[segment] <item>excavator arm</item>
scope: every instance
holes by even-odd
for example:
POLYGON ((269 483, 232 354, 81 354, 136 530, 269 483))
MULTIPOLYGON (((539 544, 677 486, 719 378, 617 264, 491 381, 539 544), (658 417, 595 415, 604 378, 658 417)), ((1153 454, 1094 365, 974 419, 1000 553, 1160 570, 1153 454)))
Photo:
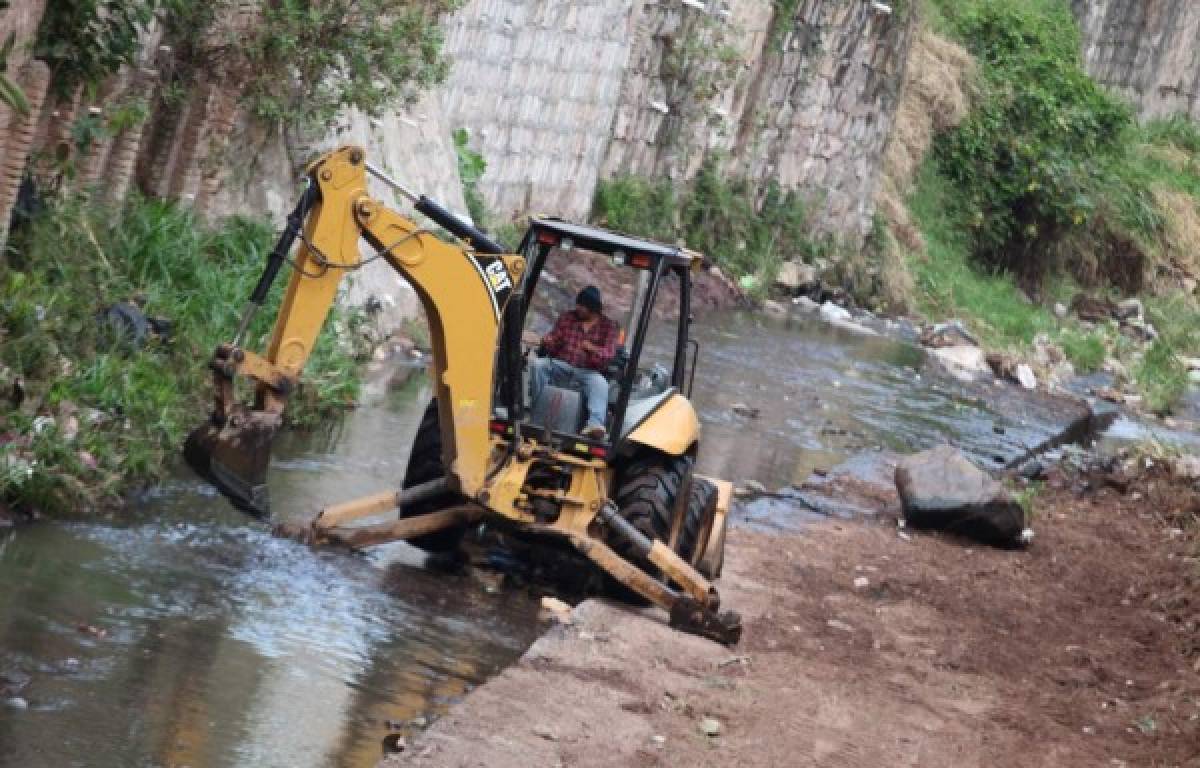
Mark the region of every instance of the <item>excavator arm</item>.
POLYGON ((359 241, 364 240, 414 287, 425 312, 430 329, 435 384, 449 488, 471 499, 483 488, 490 454, 488 427, 499 324, 503 309, 526 264, 521 257, 502 253, 502 248, 428 198, 416 197, 368 165, 360 148, 346 146, 320 158, 307 169, 309 186, 288 223, 249 302, 234 340, 218 347, 210 364, 214 378, 215 404, 210 420, 190 435, 184 447, 188 462, 243 510, 262 515, 270 508, 265 483, 272 439, 281 424, 285 404, 311 354, 345 274, 363 265, 359 241), (294 258, 294 268, 264 356, 242 347, 247 327, 297 238, 302 240, 294 258), (418 209, 474 247, 448 243, 371 196, 367 189, 368 170, 413 197, 418 209), (235 383, 240 376, 255 383, 253 403, 238 402, 235 383))

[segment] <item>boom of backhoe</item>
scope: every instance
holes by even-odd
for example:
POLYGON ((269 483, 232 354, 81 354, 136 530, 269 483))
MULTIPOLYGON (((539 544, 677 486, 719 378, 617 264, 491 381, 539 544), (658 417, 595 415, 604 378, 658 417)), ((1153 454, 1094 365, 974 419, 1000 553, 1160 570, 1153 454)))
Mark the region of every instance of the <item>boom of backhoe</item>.
POLYGON ((361 148, 343 147, 320 158, 307 169, 309 185, 293 213, 251 298, 233 342, 219 346, 210 364, 214 379, 214 408, 208 421, 189 436, 184 451, 189 463, 241 508, 260 515, 267 512, 266 474, 272 439, 281 424, 283 411, 332 306, 343 275, 365 263, 359 247, 363 240, 413 286, 426 313, 432 350, 431 374, 437 405, 445 476, 399 492, 378 494, 324 509, 308 531, 310 540, 338 542, 357 547, 419 536, 488 516, 505 526, 564 539, 613 577, 668 610, 673 625, 730 644, 740 636, 740 622, 733 613, 719 613, 716 592, 706 578, 690 562, 627 523, 607 496, 613 473, 605 460, 568 455, 533 437, 496 435, 492 421, 497 353, 504 310, 528 268, 522 256, 504 253, 499 245, 428 198, 415 195, 367 164, 361 148), (243 347, 247 327, 296 242, 293 269, 266 351, 262 356, 243 347), (414 200, 418 209, 461 240, 453 245, 372 197, 366 187, 370 172, 414 200), (539 513, 536 501, 547 493, 526 483, 533 468, 552 465, 569 473, 570 483, 555 499, 563 511, 552 520, 539 513), (374 525, 348 525, 450 490, 469 502, 465 505, 374 525), (254 393, 250 403, 239 402, 235 384, 240 377, 253 383, 254 393), (641 563, 631 562, 608 546, 606 538, 615 536, 641 563))

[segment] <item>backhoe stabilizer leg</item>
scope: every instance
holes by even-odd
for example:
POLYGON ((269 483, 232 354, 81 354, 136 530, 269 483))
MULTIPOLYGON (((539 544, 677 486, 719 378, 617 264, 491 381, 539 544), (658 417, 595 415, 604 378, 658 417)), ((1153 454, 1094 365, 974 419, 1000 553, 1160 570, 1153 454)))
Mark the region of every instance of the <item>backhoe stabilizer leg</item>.
POLYGON ((571 540, 576 549, 624 585, 668 611, 672 628, 707 638, 725 645, 735 645, 740 639, 742 628, 741 617, 734 611, 718 611, 719 601, 715 588, 689 565, 658 541, 650 540, 616 513, 615 507, 609 507, 600 514, 614 531, 624 538, 672 579, 685 586, 686 593, 678 592, 618 555, 604 543, 586 536, 573 536, 571 540))

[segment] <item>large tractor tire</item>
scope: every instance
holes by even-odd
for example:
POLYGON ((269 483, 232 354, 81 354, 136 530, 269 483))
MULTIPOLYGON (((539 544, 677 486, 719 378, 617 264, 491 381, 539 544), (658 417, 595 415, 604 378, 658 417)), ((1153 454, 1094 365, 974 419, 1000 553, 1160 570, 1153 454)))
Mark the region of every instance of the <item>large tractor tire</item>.
POLYGON ((718 491, 714 484, 704 478, 694 478, 690 489, 688 506, 680 541, 680 555, 692 562, 697 562, 696 569, 707 579, 714 580, 720 576, 723 565, 725 530, 725 522, 723 518, 719 530, 714 528, 718 498, 718 491), (713 554, 704 558, 704 552, 696 553, 697 545, 713 554), (711 530, 705 531, 705 526, 709 526, 711 530))
MULTIPOLYGON (((680 494, 686 492, 691 479, 693 459, 687 456, 674 457, 661 455, 652 455, 634 462, 621 474, 614 499, 622 516, 647 537, 667 541, 676 505, 680 500, 680 494)), ((627 544, 620 541, 614 541, 614 549, 624 557, 634 559, 627 544)), ((683 545, 687 543, 686 529, 676 549, 686 559, 691 553, 684 554, 683 545)))
MULTIPOLYGON (((407 489, 445 476, 446 472, 442 457, 442 444, 437 402, 434 398, 429 403, 412 444, 402 487, 407 489)), ((457 550, 466 531, 466 526, 460 525, 411 539, 409 543, 431 554, 441 554, 457 550)), ((466 501, 452 491, 415 504, 404 506, 400 509, 400 518, 406 518, 451 507, 466 501)))
MULTIPOLYGON (((687 507, 677 548, 678 554, 689 562, 696 561, 696 549, 698 545, 702 547, 706 546, 710 538, 709 532, 704 530, 705 525, 711 525, 715 517, 717 501, 717 490, 715 485, 702 478, 693 478, 690 486, 687 507)), ((713 577, 698 568, 707 579, 713 577)))

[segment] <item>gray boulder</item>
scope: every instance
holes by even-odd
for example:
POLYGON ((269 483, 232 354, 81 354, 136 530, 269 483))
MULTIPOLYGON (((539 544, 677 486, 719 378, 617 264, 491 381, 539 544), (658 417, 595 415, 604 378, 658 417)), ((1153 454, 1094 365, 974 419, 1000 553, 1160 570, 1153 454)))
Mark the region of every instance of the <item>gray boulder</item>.
POLYGON ((950 446, 940 447, 904 458, 898 464, 895 473, 895 481, 901 500, 906 522, 912 527, 942 530, 998 546, 1016 546, 1021 543, 1025 522, 1024 510, 1004 487, 950 446))

